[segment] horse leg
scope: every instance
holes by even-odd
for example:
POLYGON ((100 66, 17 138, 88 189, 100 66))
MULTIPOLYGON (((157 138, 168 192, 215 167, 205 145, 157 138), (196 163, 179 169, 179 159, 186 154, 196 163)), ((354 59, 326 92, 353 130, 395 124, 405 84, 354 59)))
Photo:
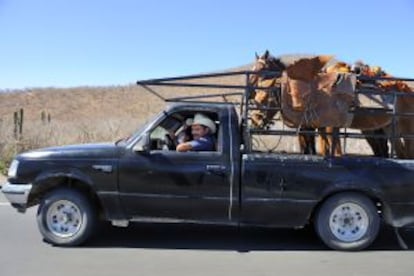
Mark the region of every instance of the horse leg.
POLYGON ((414 140, 411 138, 402 138, 404 139, 405 151, 406 159, 413 159, 414 147, 414 140))
MULTIPOLYGON (((298 141, 301 155, 302 154, 307 154, 307 147, 305 135, 300 133, 298 136, 298 141)), ((299 129, 302 130, 302 129, 303 128, 299 129)))
POLYGON ((301 126, 300 131, 311 131, 314 133, 300 133, 298 136, 299 143, 300 147, 300 153, 305 154, 316 154, 315 141, 315 133, 314 135, 315 130, 314 128, 302 127, 301 126))
POLYGON ((374 154, 374 156, 388 158, 389 154, 388 139, 384 137, 376 137, 371 135, 386 135, 386 130, 381 128, 382 129, 372 130, 361 130, 362 135, 363 134, 367 136, 365 138, 372 150, 374 154))
POLYGON ((338 137, 339 132, 339 128, 333 127, 325 127, 323 128, 318 128, 319 134, 319 140, 318 138, 319 144, 319 151, 322 156, 330 156, 332 155, 337 157, 342 156, 342 152, 340 142, 339 135, 338 137))
MULTIPOLYGON (((390 141, 394 148, 394 152, 397 158, 403 159, 407 159, 409 158, 409 154, 408 154, 405 142, 407 142, 402 138, 391 138, 390 141)), ((389 137, 392 137, 393 135, 397 136, 401 135, 401 134, 398 129, 398 127, 395 134, 393 134, 391 127, 386 127, 385 130, 389 137)))
MULTIPOLYGON (((395 135, 401 136, 401 138, 394 140, 395 150, 398 158, 410 159, 414 159, 414 140, 409 136, 414 134, 414 116, 397 116, 396 131, 395 135)), ((405 96, 397 96, 396 110, 400 113, 414 113, 414 95, 409 95, 405 96)), ((409 92, 407 93, 411 94, 414 92, 409 92)))
MULTIPOLYGON (((405 156, 403 156, 407 159, 413 159, 414 157, 414 141, 412 137, 408 137, 413 135, 414 133, 414 125, 413 118, 409 117, 404 119, 404 123, 403 125, 401 121, 398 126, 400 133, 401 136, 402 134, 402 138, 399 140, 403 140, 404 146, 404 152, 405 156)), ((398 143, 396 146, 396 152, 398 149, 398 143)), ((414 112, 412 111, 410 110, 410 112, 414 112)))
POLYGON ((329 152, 329 143, 327 137, 326 128, 318 128, 318 146, 319 154, 323 156, 327 156, 329 152))
MULTIPOLYGON (((395 138, 393 141, 391 138, 391 143, 394 143, 394 148, 397 158, 404 159, 410 159, 414 158, 414 140, 413 140, 406 136, 414 133, 414 129, 411 125, 412 123, 405 118, 400 118, 397 124, 395 136, 401 136, 401 138, 395 138)), ((390 126, 389 129, 389 135, 392 136, 392 131, 390 126)))
POLYGON ((327 127, 327 132, 332 134, 329 136, 328 136, 331 140, 330 144, 331 148, 331 150, 333 153, 333 155, 337 157, 342 156, 343 153, 342 152, 340 141, 339 134, 340 129, 337 127, 327 127))

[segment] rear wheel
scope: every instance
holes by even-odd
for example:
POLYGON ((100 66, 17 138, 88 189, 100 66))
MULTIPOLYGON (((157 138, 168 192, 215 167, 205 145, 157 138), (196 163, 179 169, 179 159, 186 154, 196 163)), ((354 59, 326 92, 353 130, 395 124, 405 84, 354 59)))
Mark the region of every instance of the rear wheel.
POLYGON ((380 226, 380 219, 376 207, 370 199, 362 195, 355 193, 341 193, 327 199, 323 204, 316 215, 315 224, 316 231, 324 243, 330 248, 340 250, 361 250, 369 246, 375 240, 378 235, 380 226))
POLYGON ((38 209, 37 218, 38 227, 42 235, 46 241, 55 245, 66 246, 73 246, 78 245, 86 241, 92 233, 97 221, 97 218, 94 206, 90 202, 83 194, 75 190, 63 188, 51 192, 44 197, 38 209))

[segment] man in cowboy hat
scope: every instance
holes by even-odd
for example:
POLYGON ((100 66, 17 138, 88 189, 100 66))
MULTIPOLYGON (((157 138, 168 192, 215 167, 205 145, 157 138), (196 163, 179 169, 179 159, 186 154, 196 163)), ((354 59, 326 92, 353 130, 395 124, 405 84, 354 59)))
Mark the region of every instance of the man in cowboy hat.
POLYGON ((180 152, 193 151, 215 151, 215 140, 214 135, 216 131, 216 126, 214 122, 209 118, 205 115, 201 113, 197 113, 194 117, 191 128, 192 128, 192 132, 193 140, 186 142, 181 143, 177 145, 176 150, 180 152))

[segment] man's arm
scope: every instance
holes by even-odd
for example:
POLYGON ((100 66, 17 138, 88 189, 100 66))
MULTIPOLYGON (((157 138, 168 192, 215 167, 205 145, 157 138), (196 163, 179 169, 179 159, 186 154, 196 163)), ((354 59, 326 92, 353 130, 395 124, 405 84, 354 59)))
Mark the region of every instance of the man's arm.
POLYGON ((179 144, 176 148, 176 150, 180 152, 191 151, 214 151, 214 143, 210 140, 204 137, 201 137, 201 138, 187 142, 179 144))
POLYGON ((191 151, 193 148, 192 144, 189 142, 184 142, 186 143, 182 143, 178 145, 177 144, 176 151, 181 152, 191 151))

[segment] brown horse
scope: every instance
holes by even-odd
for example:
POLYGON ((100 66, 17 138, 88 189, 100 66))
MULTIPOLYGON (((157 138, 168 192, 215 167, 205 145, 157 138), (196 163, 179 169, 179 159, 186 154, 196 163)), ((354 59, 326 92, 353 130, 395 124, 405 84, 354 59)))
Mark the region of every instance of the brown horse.
MULTIPOLYGON (((365 138, 370 146, 375 156, 380 157, 384 157, 388 158, 389 154, 388 139, 384 137, 388 133, 382 128, 378 129, 372 130, 361 130, 361 133, 365 135, 365 138)), ((362 75, 370 78, 375 77, 378 72, 371 71, 369 66, 359 61, 355 63, 355 67, 353 68, 348 64, 344 62, 339 61, 329 66, 325 69, 325 73, 326 72, 357 73, 358 75, 362 75)), ((358 80, 357 85, 360 88, 366 84, 376 84, 369 81, 365 83, 358 80)))
MULTIPOLYGON (((255 106, 267 108, 275 108, 279 105, 276 88, 280 83, 280 74, 286 69, 283 63, 278 59, 271 57, 269 51, 266 51, 263 56, 259 57, 256 52, 256 62, 251 70, 258 73, 249 75, 249 84, 252 86, 260 86, 266 89, 254 89, 250 90, 249 98, 254 100, 255 106), (271 74, 263 75, 262 72, 274 72, 271 74)), ((271 121, 278 111, 274 110, 269 110, 265 111, 259 110, 252 111, 252 122, 254 126, 261 128, 266 127, 271 121)))
MULTIPOLYGON (((252 70, 258 74, 251 74, 249 78, 249 84, 252 86, 257 86, 265 88, 263 89, 250 90, 250 99, 254 99, 256 106, 267 108, 275 108, 281 106, 280 96, 277 91, 276 87, 280 85, 280 75, 286 68, 279 58, 277 59, 270 55, 268 50, 260 57, 256 52, 256 60, 252 70), (264 76, 260 74, 265 71, 276 73, 274 75, 264 76)), ((298 139, 300 147, 300 152, 304 154, 316 154, 315 142, 314 128, 307 128, 301 127, 301 131, 311 132, 306 134, 299 134, 298 139)), ((254 110, 252 113, 252 122, 255 127, 264 128, 268 126, 278 111, 276 110, 254 110)))
MULTIPOLYGON (((307 87, 309 91, 312 85, 316 84, 307 85, 321 69, 331 57, 327 56, 316 57, 310 60, 302 59, 287 67, 278 59, 272 57, 267 50, 265 54, 259 57, 256 53, 256 61, 252 70, 258 73, 266 71, 270 71, 277 72, 286 71, 288 77, 275 76, 271 74, 264 75, 256 74, 251 75, 249 81, 251 85, 262 87, 264 89, 257 89, 251 95, 257 105, 261 107, 279 107, 284 106, 283 118, 284 123, 290 127, 299 127, 301 132, 306 131, 298 135, 301 153, 308 154, 315 154, 315 129, 314 122, 305 122, 313 116, 311 116, 303 116, 303 103, 299 95, 293 95, 301 93, 302 88, 307 87), (275 87, 283 84, 288 83, 282 93, 284 96, 277 94, 275 87), (286 96, 285 94, 291 95, 292 97, 286 96)), ((339 139, 333 140, 333 134, 340 130, 329 127, 325 128, 320 127, 318 130, 320 135, 319 144, 320 153, 325 156, 334 148, 334 155, 341 155, 339 139)), ((260 110, 252 112, 252 123, 257 127, 263 127, 270 122, 278 110, 260 110)), ((322 90, 327 88, 325 83, 334 82, 328 76, 324 76, 317 80, 317 85, 323 85, 322 90)), ((317 95, 316 105, 325 104, 328 108, 323 91, 317 95)), ((307 112, 308 115, 312 115, 314 112, 307 112)))
MULTIPOLYGON (((392 75, 387 74, 380 66, 370 66, 358 60, 354 72, 366 78, 389 78, 389 80, 363 80, 358 81, 358 86, 362 87, 367 85, 376 90, 390 95, 394 92, 400 93, 395 102, 394 110, 398 113, 414 113, 414 96, 412 88, 404 82, 400 80, 394 80, 392 75)), ((414 140, 406 136, 414 135, 414 121, 412 116, 396 116, 396 126, 394 135, 402 138, 394 140, 396 153, 397 157, 405 159, 414 158, 414 140)), ((388 139, 383 136, 391 136, 393 132, 391 124, 378 129, 361 129, 361 132, 366 135, 366 139, 373 151, 375 156, 382 157, 389 157, 388 139), (383 137, 374 137, 380 135, 383 137)), ((339 62, 326 69, 329 70, 344 72, 351 72, 351 67, 343 62, 339 62)), ((360 127, 361 120, 352 124, 360 127)))
MULTIPOLYGON (((396 153, 399 158, 406 159, 414 159, 414 139, 407 136, 414 136, 414 120, 412 116, 402 116, 398 117, 397 132, 396 134, 402 137, 401 139, 401 143, 396 143, 396 153)), ((396 106, 396 110, 401 113, 409 113, 414 114, 414 102, 413 91, 403 91, 407 93, 411 93, 411 96, 401 96, 399 101, 397 101, 396 106)))
MULTIPOLYGON (((302 59, 289 66, 284 65, 281 61, 273 57, 267 52, 261 57, 256 56, 256 62, 252 71, 259 72, 263 70, 270 71, 284 68, 288 76, 306 81, 314 79, 320 70, 327 62, 327 56, 321 56, 309 59, 302 59), (281 64, 274 69, 271 64, 281 64)), ((390 136, 390 127, 393 116, 384 112, 383 114, 357 113, 353 116, 352 123, 346 126, 350 128, 359 129, 364 133, 370 134, 373 132, 385 133, 390 136)), ((397 156, 401 158, 414 158, 414 140, 410 139, 397 139, 395 141, 397 156)), ((328 137, 321 135, 320 144, 320 153, 326 156, 328 149, 333 148, 335 155, 341 155, 339 139, 334 139, 335 135, 328 135, 328 137)), ((397 135, 408 134, 414 134, 414 127, 412 118, 398 117, 397 131, 397 135)), ((414 98, 410 97, 397 97, 395 107, 398 112, 406 112, 414 110, 414 98)), ((260 75, 256 75, 250 78, 250 83, 254 85, 270 87, 281 82, 280 77, 275 80, 261 78, 260 75)), ((256 101, 260 104, 266 104, 270 101, 276 101, 271 97, 262 95, 267 93, 265 89, 255 94, 256 101), (261 94, 261 98, 256 96, 261 94)), ((384 156, 384 143, 384 139, 379 141, 383 144, 378 148, 378 144, 372 144, 373 139, 367 139, 373 150, 376 155, 384 156)), ((300 136, 301 149, 308 148, 312 148, 311 144, 315 142, 308 134, 308 139, 300 136), (302 142, 306 140, 309 144, 303 147, 302 142)), ((276 112, 263 112, 257 117, 266 118, 269 122, 273 117, 276 112)), ((338 131, 338 129, 330 128, 328 134, 338 131)), ((360 102, 364 102, 364 97, 371 97, 369 96, 363 96, 360 102)), ((359 101, 356 105, 362 105, 359 101)), ((401 85, 399 82, 394 85, 401 85)), ((378 138, 374 141, 378 142, 378 138)), ((254 119, 252 119, 255 125, 254 119)))

